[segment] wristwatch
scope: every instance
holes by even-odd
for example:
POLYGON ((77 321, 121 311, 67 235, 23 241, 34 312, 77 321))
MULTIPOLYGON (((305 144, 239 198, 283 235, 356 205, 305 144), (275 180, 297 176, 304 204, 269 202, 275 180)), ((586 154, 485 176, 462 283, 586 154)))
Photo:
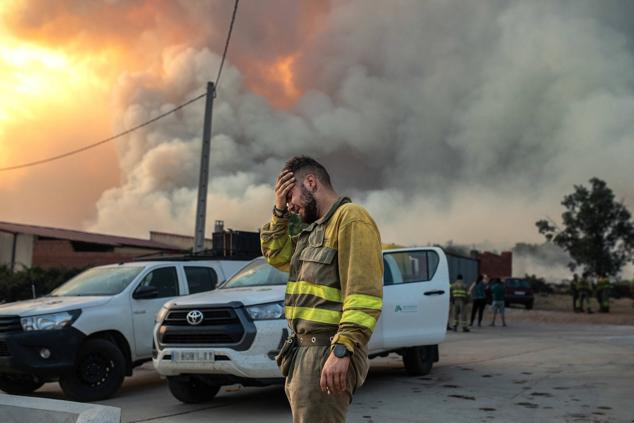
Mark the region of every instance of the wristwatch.
POLYGON ((287 216, 289 212, 288 213, 288 209, 281 209, 277 208, 274 204, 273 211, 273 213, 276 217, 281 218, 283 218, 287 216))
POLYGON ((345 345, 337 343, 338 344, 334 344, 334 347, 332 351, 337 358, 343 358, 351 355, 351 353, 345 346, 345 345))

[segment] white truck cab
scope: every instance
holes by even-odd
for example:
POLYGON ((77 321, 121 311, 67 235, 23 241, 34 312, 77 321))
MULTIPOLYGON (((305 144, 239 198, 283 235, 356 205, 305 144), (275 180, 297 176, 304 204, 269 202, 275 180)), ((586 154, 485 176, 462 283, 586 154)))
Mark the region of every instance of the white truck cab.
POLYGON ((148 261, 139 261, 95 267, 84 271, 42 298, 0 305, 0 389, 10 394, 24 394, 32 392, 46 382, 58 380, 66 396, 73 400, 86 401, 102 400, 111 396, 117 391, 126 375, 131 375, 134 367, 152 358, 152 332, 157 312, 165 302, 175 297, 210 290, 240 269, 248 261, 242 260, 206 259, 189 256, 148 261))
MULTIPOLYGON (((223 385, 238 383, 247 386, 260 386, 283 382, 282 377, 274 359, 290 333, 284 315, 284 295, 288 275, 273 268, 262 258, 257 258, 214 291, 176 298, 163 306, 158 315, 154 333, 156 349, 153 363, 160 375, 167 377, 170 390, 177 399, 188 404, 211 400, 223 385)), ((384 356, 392 352, 402 355, 406 371, 412 375, 423 375, 429 372, 434 362, 439 361, 438 344, 445 340, 449 301, 449 274, 447 260, 442 249, 433 247, 384 250, 384 276, 383 309, 368 347, 370 357, 384 356)))

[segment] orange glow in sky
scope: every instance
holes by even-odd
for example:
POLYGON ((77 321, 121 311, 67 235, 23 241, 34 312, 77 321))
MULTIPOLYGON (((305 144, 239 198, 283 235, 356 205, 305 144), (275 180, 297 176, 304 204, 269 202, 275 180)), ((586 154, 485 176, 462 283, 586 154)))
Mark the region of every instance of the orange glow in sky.
POLYGON ((291 106, 298 100, 302 93, 296 84, 293 66, 297 57, 294 53, 280 58, 271 64, 263 64, 259 66, 255 64, 250 64, 246 69, 247 74, 256 77, 246 81, 251 89, 256 93, 267 98, 270 103, 276 107, 281 108, 287 108, 291 106))
POLYGON ((294 62, 294 56, 285 57, 276 62, 271 72, 275 80, 278 79, 282 86, 284 94, 288 101, 294 101, 300 96, 300 92, 295 85, 294 76, 292 67, 294 62))

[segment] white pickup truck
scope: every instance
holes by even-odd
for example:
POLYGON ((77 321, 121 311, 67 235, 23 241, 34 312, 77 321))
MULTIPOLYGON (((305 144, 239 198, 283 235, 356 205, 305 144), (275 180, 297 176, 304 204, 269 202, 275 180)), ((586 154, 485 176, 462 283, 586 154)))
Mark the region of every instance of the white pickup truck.
MULTIPOLYGON (((215 291, 180 297, 165 304, 159 312, 154 332, 154 341, 157 348, 152 362, 160 375, 167 377, 170 391, 181 402, 194 403, 211 400, 223 385, 240 383, 245 386, 261 386, 283 382, 281 375, 274 359, 289 333, 284 314, 285 287, 288 275, 268 265, 262 257, 254 260, 215 291)), ((433 247, 384 250, 384 283, 383 310, 369 344, 369 357, 384 356, 392 352, 401 354, 408 375, 422 375, 428 373, 439 357, 438 346, 445 338, 449 303, 449 279, 447 259, 442 249, 433 247)))
POLYGON ((243 267, 248 260, 205 259, 190 256, 94 267, 81 273, 42 298, 0 305, 0 389, 11 394, 27 394, 39 388, 43 383, 58 380, 66 396, 77 401, 93 401, 108 398, 117 391, 126 375, 131 375, 134 367, 152 358, 152 333, 156 314, 164 303, 174 297, 211 290, 243 267))

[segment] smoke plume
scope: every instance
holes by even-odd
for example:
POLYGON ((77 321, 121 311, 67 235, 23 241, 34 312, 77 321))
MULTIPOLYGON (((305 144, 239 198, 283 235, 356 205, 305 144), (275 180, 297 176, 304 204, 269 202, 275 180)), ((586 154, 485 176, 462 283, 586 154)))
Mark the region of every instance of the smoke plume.
MULTIPOLYGON (((405 244, 441 243, 448 239, 467 245, 487 243, 507 249, 518 241, 542 242, 533 222, 545 216, 559 217, 562 197, 594 176, 604 179, 630 209, 634 208, 634 187, 631 183, 631 159, 634 155, 634 3, 627 1, 434 1, 377 1, 298 2, 290 1, 242 2, 214 108, 208 222, 221 218, 232 229, 254 230, 268 219, 272 202, 272 184, 284 161, 295 154, 313 155, 329 169, 336 189, 367 207, 378 222, 384 241, 405 244)), ((153 117, 203 92, 207 81, 215 80, 231 11, 232 2, 140 1, 92 3, 69 1, 52 14, 33 6, 14 27, 31 37, 54 36, 61 42, 123 43, 142 66, 122 71, 113 89, 117 113, 116 130, 124 129, 153 117), (53 25, 71 12, 90 22, 104 17, 94 28, 53 25), (124 19, 124 27, 112 26, 113 19, 124 19), (44 15, 49 24, 41 28, 44 15)), ((149 230, 193 233, 204 102, 200 101, 118 142, 121 183, 102 192, 95 215, 86 214, 85 229, 146 237, 149 230)))

